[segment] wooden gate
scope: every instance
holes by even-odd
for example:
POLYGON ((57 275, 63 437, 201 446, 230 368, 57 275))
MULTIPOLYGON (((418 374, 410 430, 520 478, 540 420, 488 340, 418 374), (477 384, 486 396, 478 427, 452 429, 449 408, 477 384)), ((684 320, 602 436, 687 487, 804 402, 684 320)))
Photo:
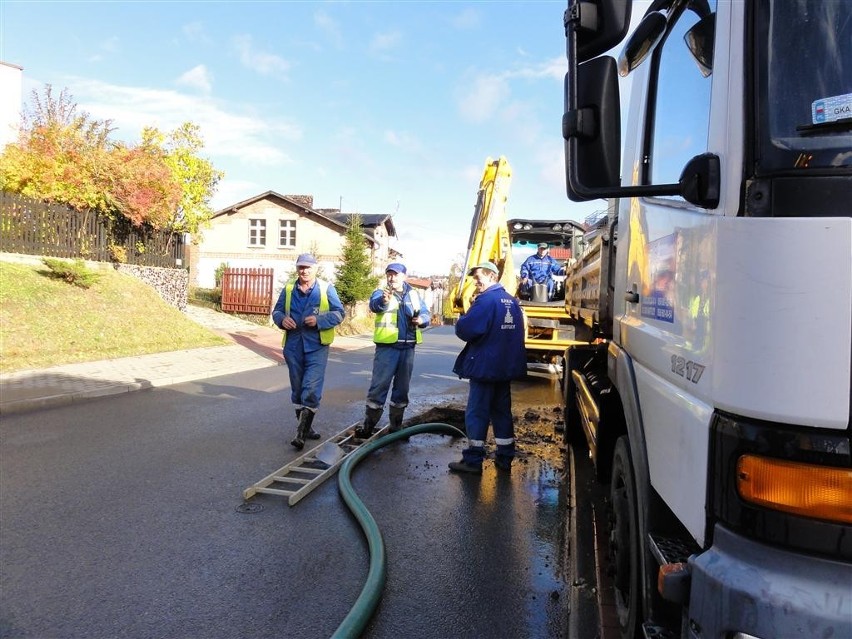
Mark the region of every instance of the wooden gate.
POLYGON ((270 314, 272 307, 273 277, 273 268, 228 268, 223 271, 222 280, 222 299, 221 303, 222 311, 227 312, 253 314, 270 314))

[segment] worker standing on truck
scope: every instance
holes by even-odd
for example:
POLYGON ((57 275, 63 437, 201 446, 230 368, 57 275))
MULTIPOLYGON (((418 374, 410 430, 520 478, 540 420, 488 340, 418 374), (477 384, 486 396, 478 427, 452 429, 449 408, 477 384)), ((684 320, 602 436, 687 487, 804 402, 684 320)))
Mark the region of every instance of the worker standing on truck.
POLYGON ((453 370, 461 378, 470 379, 469 392, 465 414, 465 426, 469 446, 462 451, 462 461, 448 463, 450 471, 481 474, 489 423, 493 426, 496 447, 495 464, 499 470, 510 470, 515 453, 514 429, 511 406, 511 380, 524 378, 527 371, 522 312, 517 299, 498 282, 498 269, 492 262, 483 262, 467 273, 474 278, 476 297, 468 312, 459 318, 455 327, 456 335, 466 343, 455 363, 453 370))
POLYGON ((402 263, 389 263, 386 270, 387 287, 374 291, 369 301, 369 309, 376 314, 374 334, 375 350, 371 382, 368 392, 363 425, 355 430, 355 436, 362 439, 369 438, 383 413, 385 402, 392 383, 389 417, 390 425, 389 432, 400 430, 405 410, 409 402, 409 390, 416 345, 422 343, 422 328, 430 324, 430 312, 421 296, 406 282, 407 270, 402 263))
POLYGON ((546 284, 547 300, 552 300, 555 285, 553 275, 565 275, 565 267, 548 254, 549 247, 546 241, 538 244, 536 253, 528 257, 522 264, 520 269, 521 283, 520 296, 525 299, 534 299, 533 292, 535 284, 546 284))
POLYGON ((335 328, 344 319, 344 308, 333 285, 316 277, 316 258, 310 254, 300 254, 296 260, 297 278, 284 286, 271 315, 275 325, 285 331, 282 344, 284 357, 288 368, 291 391, 291 400, 295 407, 298 424, 296 437, 291 441, 291 445, 300 451, 303 447, 306 439, 319 439, 320 435, 312 430, 312 424, 321 400, 325 373, 329 354, 329 346, 334 338, 335 328))

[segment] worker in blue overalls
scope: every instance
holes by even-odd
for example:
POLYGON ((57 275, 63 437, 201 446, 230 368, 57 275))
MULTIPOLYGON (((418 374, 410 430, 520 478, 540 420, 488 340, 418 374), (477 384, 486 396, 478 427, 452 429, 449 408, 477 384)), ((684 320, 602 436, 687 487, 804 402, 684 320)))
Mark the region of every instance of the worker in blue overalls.
POLYGON ((549 248, 547 243, 543 242, 538 244, 536 253, 528 257, 521 266, 520 271, 521 282, 520 295, 522 299, 533 299, 533 289, 536 284, 546 284, 548 300, 552 300, 555 286, 553 275, 565 275, 565 267, 548 254, 549 248))
POLYGON ((387 286, 374 291, 369 301, 369 309, 376 314, 374 334, 375 350, 371 381, 367 396, 364 423, 354 431, 357 438, 364 439, 371 436, 382 415, 389 391, 391 395, 389 407, 389 432, 396 432, 401 428, 405 410, 409 402, 409 389, 413 369, 416 346, 422 342, 422 329, 430 325, 430 313, 422 297, 406 282, 407 270, 403 264, 394 261, 386 267, 387 286))
POLYGON ((296 263, 297 278, 287 284, 281 292, 272 313, 273 323, 284 331, 283 354, 288 368, 291 391, 291 400, 295 407, 298 424, 296 437, 291 441, 291 445, 300 451, 303 447, 306 439, 319 439, 320 435, 312 430, 312 424, 321 400, 325 373, 329 354, 329 345, 333 342, 336 326, 344 320, 344 308, 333 285, 316 277, 317 260, 310 254, 298 255, 296 263))

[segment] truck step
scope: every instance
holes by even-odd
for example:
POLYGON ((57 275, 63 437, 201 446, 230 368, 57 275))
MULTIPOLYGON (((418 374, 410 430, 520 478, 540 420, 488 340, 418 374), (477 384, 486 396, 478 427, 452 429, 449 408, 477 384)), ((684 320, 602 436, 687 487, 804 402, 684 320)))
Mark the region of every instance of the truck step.
POLYGON ((643 639, 678 639, 677 634, 671 630, 655 624, 653 623, 647 622, 642 624, 643 639))
POLYGON ((652 553, 657 560, 660 566, 668 564, 682 563, 686 563, 689 557, 700 552, 700 548, 692 541, 679 538, 669 537, 653 534, 649 534, 649 546, 652 553))

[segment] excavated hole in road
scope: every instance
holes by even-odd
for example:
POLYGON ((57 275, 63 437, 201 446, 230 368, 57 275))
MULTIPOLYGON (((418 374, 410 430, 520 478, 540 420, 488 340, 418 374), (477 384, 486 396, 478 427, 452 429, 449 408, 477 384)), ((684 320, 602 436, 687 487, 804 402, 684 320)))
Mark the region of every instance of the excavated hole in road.
MULTIPOLYGON (((564 469, 564 448, 561 432, 556 431, 564 426, 562 407, 557 404, 528 406, 523 402, 514 401, 513 416, 518 457, 517 461, 525 462, 527 457, 532 456, 546 462, 554 469, 560 471, 564 469)), ((445 423, 458 428, 464 432, 464 406, 447 404, 433 407, 405 421, 406 426, 428 423, 445 423)), ((489 429, 489 448, 493 450, 493 434, 489 429)))

